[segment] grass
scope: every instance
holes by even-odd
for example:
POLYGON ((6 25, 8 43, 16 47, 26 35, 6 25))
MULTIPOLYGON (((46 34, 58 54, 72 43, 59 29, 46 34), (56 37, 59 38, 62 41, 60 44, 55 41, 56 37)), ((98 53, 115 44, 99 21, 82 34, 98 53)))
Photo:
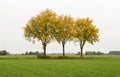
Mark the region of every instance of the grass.
POLYGON ((36 56, 0 56, 0 77, 120 77, 120 56, 89 56, 85 59, 37 59, 36 56))

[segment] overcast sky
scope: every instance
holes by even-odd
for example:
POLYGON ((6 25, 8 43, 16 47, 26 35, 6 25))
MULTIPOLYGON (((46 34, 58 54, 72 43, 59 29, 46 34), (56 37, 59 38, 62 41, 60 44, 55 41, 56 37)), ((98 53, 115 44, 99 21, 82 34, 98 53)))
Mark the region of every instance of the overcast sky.
MULTIPOLYGON (((112 50, 120 50, 120 0, 57 0, 59 1, 55 0, 0 0, 0 50, 4 49, 10 52, 11 53, 22 53, 26 51, 44 51, 42 50, 41 41, 37 42, 34 44, 31 42, 26 41, 23 35, 23 28, 31 17, 35 16, 40 12, 47 8, 50 9, 60 15, 62 14, 66 15, 70 15, 75 18, 78 17, 82 18, 89 17, 92 19, 93 19, 93 24, 94 24, 99 28, 100 32, 99 31, 100 37, 100 41, 94 44, 93 46, 87 43, 86 44, 84 48, 84 51, 90 50, 91 51, 97 51, 108 52, 112 50)), ((54 41, 47 46, 47 53, 62 52, 62 46, 54 41)), ((79 51, 79 45, 78 43, 68 42, 66 46, 66 52, 73 52, 75 53, 79 51)))

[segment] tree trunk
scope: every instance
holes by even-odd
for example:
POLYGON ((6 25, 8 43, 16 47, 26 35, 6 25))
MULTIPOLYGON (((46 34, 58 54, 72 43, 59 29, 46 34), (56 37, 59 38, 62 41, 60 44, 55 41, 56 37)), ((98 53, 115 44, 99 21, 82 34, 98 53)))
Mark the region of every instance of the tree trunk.
POLYGON ((65 56, 65 43, 62 41, 63 52, 63 56, 65 56))
POLYGON ((46 49, 47 43, 43 43, 43 44, 44 56, 46 56, 46 49))
POLYGON ((81 52, 80 53, 81 59, 83 56, 83 47, 80 47, 81 52))
POLYGON ((85 41, 80 41, 80 51, 81 51, 80 56, 82 59, 83 55, 83 47, 85 43, 85 41))

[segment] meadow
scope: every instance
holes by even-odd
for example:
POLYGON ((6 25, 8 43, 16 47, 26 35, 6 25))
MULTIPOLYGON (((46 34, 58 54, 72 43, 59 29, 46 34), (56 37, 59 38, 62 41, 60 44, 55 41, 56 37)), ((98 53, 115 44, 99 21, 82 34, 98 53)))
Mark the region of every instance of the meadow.
POLYGON ((108 56, 87 56, 86 59, 37 59, 36 56, 0 56, 0 77, 120 77, 120 56, 110 56, 106 55, 108 56))

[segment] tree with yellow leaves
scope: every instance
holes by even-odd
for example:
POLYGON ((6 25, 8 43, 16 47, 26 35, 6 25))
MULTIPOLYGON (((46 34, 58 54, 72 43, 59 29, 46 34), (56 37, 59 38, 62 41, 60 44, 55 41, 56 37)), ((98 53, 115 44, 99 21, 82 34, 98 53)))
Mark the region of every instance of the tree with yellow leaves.
POLYGON ((72 26, 74 23, 74 22, 73 18, 69 16, 65 16, 61 15, 62 16, 58 16, 57 19, 56 26, 54 26, 54 31, 53 29, 54 33, 54 36, 58 43, 62 43, 63 51, 63 56, 65 56, 65 46, 66 42, 72 39, 70 32, 71 33, 72 26))
POLYGON ((95 28, 97 27, 92 24, 92 20, 88 19, 90 18, 86 18, 80 19, 79 17, 76 21, 75 30, 75 36, 74 36, 77 40, 78 42, 79 40, 80 46, 80 50, 81 52, 80 56, 83 57, 83 48, 86 42, 93 44, 95 43, 93 42, 99 41, 99 37, 98 39, 99 34, 97 33, 99 33, 99 29, 97 28, 95 28))
POLYGON ((36 38, 37 40, 42 42, 44 53, 44 57, 46 54, 46 48, 47 44, 51 42, 53 40, 52 27, 54 25, 56 18, 57 15, 55 15, 57 14, 48 9, 45 10, 35 17, 31 18, 29 22, 27 23, 25 28, 24 29, 24 35, 27 40, 32 41, 34 42, 36 38))

